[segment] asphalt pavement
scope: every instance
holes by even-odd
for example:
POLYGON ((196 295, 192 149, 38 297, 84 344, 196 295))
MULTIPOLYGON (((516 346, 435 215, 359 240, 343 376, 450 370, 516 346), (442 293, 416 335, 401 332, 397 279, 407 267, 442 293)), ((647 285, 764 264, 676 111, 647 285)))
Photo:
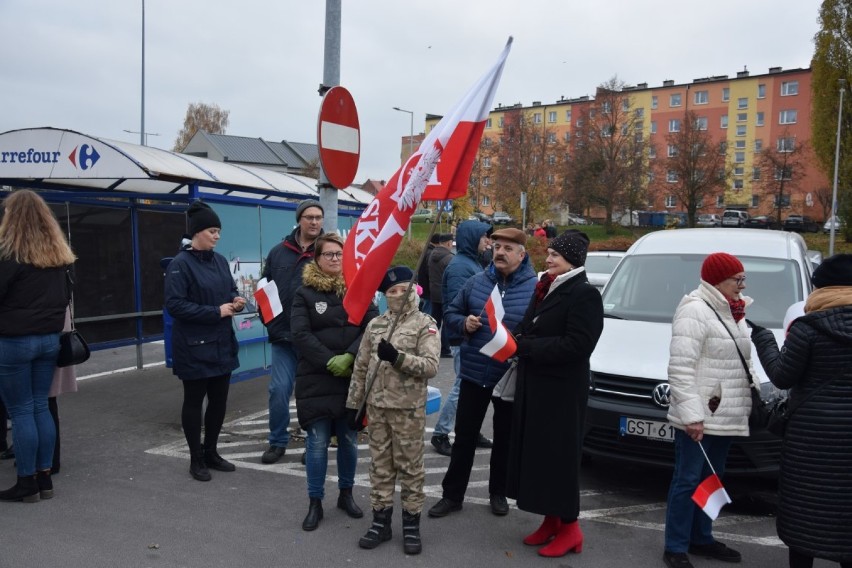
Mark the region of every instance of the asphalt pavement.
MULTIPOLYGON (((148 345, 144 353, 145 369, 135 370, 136 357, 132 347, 96 353, 80 370, 79 392, 61 396, 62 470, 54 479, 56 497, 35 504, 3 503, 0 508, 0 568, 62 566, 66 568, 123 567, 259 567, 414 566, 479 568, 488 566, 633 567, 661 567, 666 494, 670 473, 596 460, 583 465, 581 526, 586 536, 582 553, 551 560, 537 556, 535 547, 524 546, 520 539, 537 528, 541 518, 514 508, 504 518, 492 515, 488 506, 488 450, 479 450, 463 510, 441 519, 422 518, 423 554, 407 557, 402 553, 401 514, 397 505, 393 520, 394 539, 371 551, 359 549, 357 541, 369 526, 368 448, 361 444, 354 497, 365 512, 364 519, 352 520, 335 507, 337 494, 333 450, 326 487, 325 518, 315 532, 300 530, 308 506, 304 468, 300 463, 303 441, 297 439, 279 464, 263 465, 259 458, 266 445, 268 376, 232 384, 219 453, 237 465, 236 473, 211 472, 214 480, 204 483, 193 480, 188 473, 189 460, 180 425, 181 384, 162 364, 161 346, 148 345)), ((716 537, 743 552, 743 567, 786 566, 787 550, 777 538, 772 517, 742 505, 750 499, 736 499, 715 523, 716 537)), ((437 454, 427 442, 426 510, 440 498, 440 483, 450 459, 437 454)), ((440 374, 432 381, 445 395, 452 383, 452 359, 442 359, 440 374)), ((16 476, 10 460, 0 462, 0 487, 12 486, 16 476)), ((692 558, 696 568, 720 565, 710 560, 692 558)), ((427 418, 427 441, 438 415, 434 413, 427 418)), ((490 413, 482 432, 490 434, 490 413)))

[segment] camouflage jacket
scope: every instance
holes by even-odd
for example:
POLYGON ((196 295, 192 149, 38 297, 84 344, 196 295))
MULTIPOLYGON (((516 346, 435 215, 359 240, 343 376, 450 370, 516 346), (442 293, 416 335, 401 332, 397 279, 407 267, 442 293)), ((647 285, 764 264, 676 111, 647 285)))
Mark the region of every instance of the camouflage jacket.
POLYGON ((410 409, 425 406, 427 393, 427 380, 435 376, 438 370, 440 351, 440 337, 435 320, 417 309, 414 301, 414 308, 410 308, 403 314, 390 342, 398 350, 400 355, 394 365, 378 359, 377 348, 382 338, 386 338, 396 314, 387 311, 370 322, 364 335, 354 365, 346 407, 359 408, 363 400, 366 381, 378 364, 378 370, 367 400, 368 404, 381 408, 410 409))

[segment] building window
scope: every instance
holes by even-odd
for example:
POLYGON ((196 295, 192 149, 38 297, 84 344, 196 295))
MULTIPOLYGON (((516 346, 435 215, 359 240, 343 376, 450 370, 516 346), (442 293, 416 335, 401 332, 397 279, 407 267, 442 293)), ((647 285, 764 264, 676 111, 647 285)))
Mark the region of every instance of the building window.
POLYGON ((678 177, 677 172, 672 170, 668 170, 666 180, 667 178, 667 182, 671 183, 675 183, 678 181, 678 177))
POLYGON ((722 115, 721 118, 720 122, 721 128, 726 129, 728 126, 728 115, 722 115))
POLYGON ((730 88, 726 87, 725 86, 722 90, 722 96, 721 101, 726 102, 730 100, 730 88))
POLYGON ((756 209, 759 205, 759 196, 755 195, 753 195, 751 199, 751 207, 756 209))
POLYGON ((557 160, 555 155, 549 155, 548 158, 548 164, 551 165, 555 165, 557 160))
POLYGON ((781 96, 792 96, 798 94, 798 81, 786 81, 781 83, 781 96))
POLYGON ((727 142, 722 140, 719 144, 719 153, 724 156, 727 152, 727 142))
POLYGON ((640 107, 635 109, 634 114, 635 112, 635 118, 640 119, 644 118, 644 107, 640 107))
POLYGON ((708 91, 696 91, 694 95, 694 104, 708 104, 709 100, 708 91))
POLYGON ((669 144, 667 147, 667 156, 670 157, 674 157, 678 155, 677 147, 674 145, 669 144))
POLYGON ((552 133, 552 132, 548 134, 548 143, 552 143, 550 144, 556 143, 556 133, 552 133))
POLYGON ((716 207, 720 208, 725 206, 724 205, 724 197, 725 196, 721 195, 716 197, 716 207))
POLYGON ((486 157, 483 158, 483 162, 482 164, 484 168, 490 168, 491 166, 491 157, 486 156, 486 157))
POLYGON ((557 119, 557 112, 555 111, 549 111, 548 114, 548 122, 551 123, 556 123, 557 119))
POLYGON ((797 121, 797 110, 781 110, 779 117, 779 124, 795 124, 797 121))
POLYGON ((565 117, 566 121, 570 124, 572 117, 572 111, 571 109, 567 109, 565 112, 565 117))
POLYGON ((491 147, 492 143, 492 139, 488 137, 484 138, 484 145, 486 148, 491 147))
POLYGON ((744 140, 736 140, 735 143, 735 148, 739 150, 740 149, 745 149, 746 147, 746 141, 744 140))
POLYGON ((680 93, 678 93, 670 95, 670 107, 680 107, 682 103, 682 97, 680 93))
POLYGON ((665 207, 668 208, 674 208, 676 205, 676 197, 672 195, 667 195, 665 198, 665 207))
POLYGON ((541 113, 534 113, 533 116, 533 123, 536 124, 541 124, 542 120, 542 116, 541 113))
POLYGON ((548 174, 546 177, 547 184, 549 185, 553 185, 555 181, 555 175, 553 174, 548 174))
POLYGON ((576 121, 576 125, 578 128, 583 126, 584 124, 584 123, 583 119, 579 119, 576 121))
POLYGON ((498 122, 499 128, 503 128, 504 126, 504 117, 500 116, 502 117, 499 117, 499 121, 498 122))
POLYGON ((744 187, 744 181, 741 179, 735 179, 733 182, 733 189, 737 191, 741 191, 744 187))
POLYGON ((792 168, 788 166, 788 167, 775 167, 774 179, 777 181, 784 180, 788 181, 792 179, 792 168))
POLYGON ((644 125, 643 121, 639 120, 636 120, 633 125, 635 130, 640 131, 644 130, 644 125))
POLYGON ((759 181, 761 178, 761 171, 759 167, 754 167, 753 170, 752 180, 759 181))
POLYGON ((738 104, 737 108, 740 109, 747 109, 748 107, 748 98, 746 97, 741 97, 743 98, 738 98, 738 104))
POLYGON ((743 176, 744 174, 744 167, 740 166, 736 166, 733 171, 733 175, 738 176, 743 176))
POLYGON ((651 134, 656 134, 657 132, 657 122, 655 121, 651 121, 650 124, 650 130, 651 134))
POLYGON ((658 96, 654 95, 653 95, 651 99, 651 109, 657 109, 658 107, 658 96))
POLYGON ((762 139, 755 139, 754 144, 754 153, 758 153, 762 151, 762 139))
POLYGON ((695 128, 698 130, 703 131, 708 129, 708 121, 707 117, 697 117, 695 123, 695 128))
MULTIPOLYGON (((781 207, 790 207, 790 194, 786 194, 781 196, 781 207)), ((773 207, 778 207, 779 203, 778 195, 774 195, 773 207)))
MULTIPOLYGON (((490 177, 488 176, 484 176, 482 179, 482 185, 486 187, 490 185, 490 177)), ((485 198, 483 198, 483 205, 485 205, 485 198)))
POLYGON ((669 120, 669 124, 668 131, 671 132, 679 132, 681 123, 680 119, 671 119, 669 120))
POLYGON ((473 207, 476 207, 477 205, 477 199, 475 196, 471 196, 470 198, 470 202, 473 207))
POLYGON ((764 112, 757 112, 756 115, 756 126, 763 126, 764 124, 764 112))
POLYGON ((536 146, 537 145, 541 143, 541 137, 539 134, 535 134, 533 137, 533 142, 536 146))
POLYGON ((738 125, 736 128, 736 136, 739 137, 746 136, 747 130, 747 126, 745 125, 738 125))
POLYGON ((603 101, 601 107, 602 113, 607 114, 611 113, 611 102, 609 101, 603 101))
POLYGON ((570 142, 571 134, 568 130, 564 134, 564 138, 565 142, 570 142))
POLYGON ((737 122, 746 122, 748 114, 746 113, 737 113, 737 122))
POLYGON ((492 119, 490 118, 488 118, 486 122, 486 128, 492 128, 492 119))
POLYGON ((481 200, 482 204, 482 206, 490 206, 490 197, 488 196, 482 196, 481 200))
POLYGON ((742 152, 739 151, 735 152, 735 162, 738 163, 744 163, 745 161, 745 152, 742 152))
POLYGON ((795 138, 791 137, 780 137, 777 142, 777 151, 785 153, 788 152, 793 152, 795 148, 795 138))
POLYGON ((766 85, 764 84, 760 84, 759 83, 758 88, 757 98, 761 99, 765 98, 766 94, 766 85))
POLYGON ((656 150, 655 146, 651 145, 650 147, 649 145, 649 159, 652 159, 656 158, 656 150))

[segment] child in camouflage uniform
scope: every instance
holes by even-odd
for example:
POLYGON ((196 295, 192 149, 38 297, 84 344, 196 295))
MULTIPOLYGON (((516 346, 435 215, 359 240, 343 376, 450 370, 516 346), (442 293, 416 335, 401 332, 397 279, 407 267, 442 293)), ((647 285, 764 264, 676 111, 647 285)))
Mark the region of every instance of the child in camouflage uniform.
POLYGON ((396 479, 400 481, 403 525, 404 549, 405 554, 419 554, 422 548, 419 529, 420 515, 425 499, 423 488, 425 478, 424 457, 425 407, 427 392, 427 380, 436 375, 440 357, 440 337, 435 320, 418 310, 418 298, 414 287, 405 295, 414 274, 406 266, 390 268, 378 289, 386 295, 388 310, 370 322, 364 334, 354 366, 347 403, 351 422, 364 397, 366 379, 375 372, 375 379, 366 401, 366 414, 369 424, 371 499, 374 522, 358 543, 362 548, 371 549, 392 538, 391 521, 396 479), (400 318, 392 338, 387 337, 389 329, 398 314, 400 318))

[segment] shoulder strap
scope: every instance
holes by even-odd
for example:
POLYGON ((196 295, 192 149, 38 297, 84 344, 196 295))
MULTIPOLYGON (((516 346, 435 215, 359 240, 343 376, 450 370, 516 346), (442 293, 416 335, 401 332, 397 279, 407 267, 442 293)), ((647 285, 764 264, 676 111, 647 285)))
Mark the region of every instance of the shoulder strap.
POLYGON ((753 379, 741 350, 739 348, 734 336, 721 317, 715 309, 710 304, 706 299, 703 299, 704 303, 711 309, 725 329, 731 337, 745 371, 749 380, 751 387, 756 389, 757 388, 754 384, 753 379))

